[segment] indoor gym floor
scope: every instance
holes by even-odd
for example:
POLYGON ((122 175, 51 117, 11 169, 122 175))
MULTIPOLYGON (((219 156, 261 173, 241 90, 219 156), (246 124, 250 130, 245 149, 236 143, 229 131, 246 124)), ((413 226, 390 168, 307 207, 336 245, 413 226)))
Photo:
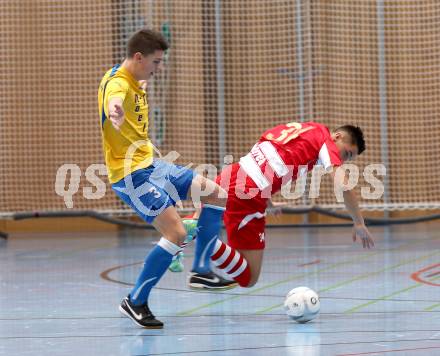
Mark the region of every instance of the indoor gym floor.
POLYGON ((351 242, 351 228, 300 229, 274 228, 267 230, 265 257, 260 281, 251 289, 234 289, 220 293, 194 292, 186 288, 186 273, 191 266, 193 245, 188 247, 184 273, 167 273, 151 294, 151 310, 166 324, 163 330, 141 329, 119 314, 118 303, 129 292, 146 253, 159 237, 152 231, 127 231, 116 234, 12 234, 8 241, 0 240, 0 355, 249 355, 440 355, 440 223, 371 228, 377 247, 369 251, 351 242), (281 305, 287 292, 294 287, 304 285, 316 290, 321 298, 321 312, 317 319, 307 324, 298 324, 288 319, 281 305))

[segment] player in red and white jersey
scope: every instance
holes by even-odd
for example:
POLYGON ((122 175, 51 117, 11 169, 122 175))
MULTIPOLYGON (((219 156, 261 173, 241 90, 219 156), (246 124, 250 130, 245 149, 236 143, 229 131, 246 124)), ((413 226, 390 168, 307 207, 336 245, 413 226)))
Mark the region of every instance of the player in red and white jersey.
MULTIPOLYGON (((305 123, 291 123, 277 126, 265 132, 251 150, 249 154, 241 158, 235 169, 241 167, 254 183, 262 192, 262 197, 268 197, 280 190, 282 185, 291 180, 296 180, 297 176, 310 170, 317 164, 323 165, 325 169, 343 164, 340 153, 328 129, 323 125, 313 122, 305 123)), ((337 141, 341 137, 342 131, 336 135, 337 141)))
MULTIPOLYGON (((265 221, 266 211, 272 195, 280 190, 283 185, 295 180, 301 175, 306 173, 316 165, 321 165, 332 174, 335 184, 345 184, 344 177, 340 177, 330 168, 339 166, 346 161, 352 160, 365 150, 365 143, 361 129, 350 125, 341 126, 333 132, 323 125, 315 122, 296 123, 292 122, 269 129, 260 138, 247 155, 241 158, 238 162, 226 167, 217 178, 217 182, 229 193, 224 218, 227 235, 227 244, 217 239, 211 261, 243 287, 253 286, 257 281, 260 273, 265 243, 265 221)), ((343 191, 344 202, 354 222, 353 241, 358 237, 366 248, 370 248, 374 243, 359 210, 356 197, 352 191, 343 191)), ((203 257, 196 254, 189 282, 191 288, 215 289, 215 282, 197 272, 197 265, 203 257)))

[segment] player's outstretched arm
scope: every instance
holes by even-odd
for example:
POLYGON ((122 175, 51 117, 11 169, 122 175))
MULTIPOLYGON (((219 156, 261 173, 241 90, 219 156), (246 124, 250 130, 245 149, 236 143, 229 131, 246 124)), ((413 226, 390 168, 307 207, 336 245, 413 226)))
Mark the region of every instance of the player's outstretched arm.
POLYGON ((114 97, 109 100, 109 106, 108 108, 109 118, 113 125, 116 130, 119 130, 124 120, 124 111, 122 105, 123 101, 122 99, 118 97, 114 97))
MULTIPOLYGON (((344 203, 354 223, 352 238, 355 243, 357 238, 359 238, 364 248, 369 248, 374 247, 374 242, 372 237, 369 231, 365 225, 364 220, 360 211, 357 198, 353 190, 344 190, 343 195, 344 203)), ((347 178, 342 174, 335 174, 334 172, 332 173, 336 189, 342 189, 342 187, 347 185, 347 178)))
POLYGON ((344 202, 346 207, 354 222, 353 233, 352 237, 354 243, 358 237, 362 243, 364 248, 369 248, 374 247, 374 242, 372 237, 369 231, 365 225, 364 220, 360 212, 358 205, 357 198, 353 190, 343 191, 344 202))

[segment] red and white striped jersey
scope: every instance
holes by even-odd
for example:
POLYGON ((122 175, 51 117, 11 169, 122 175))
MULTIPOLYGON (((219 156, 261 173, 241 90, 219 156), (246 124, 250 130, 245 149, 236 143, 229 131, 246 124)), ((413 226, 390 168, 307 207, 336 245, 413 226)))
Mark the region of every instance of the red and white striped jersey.
POLYGON ((340 166, 342 162, 337 148, 331 137, 329 129, 321 124, 312 122, 297 123, 293 122, 274 127, 263 133, 259 141, 246 156, 242 157, 239 162, 241 167, 261 191, 269 189, 271 194, 280 190, 282 185, 286 184, 292 180, 296 180, 298 176, 306 173, 316 165, 322 165, 326 170, 333 166, 340 166))

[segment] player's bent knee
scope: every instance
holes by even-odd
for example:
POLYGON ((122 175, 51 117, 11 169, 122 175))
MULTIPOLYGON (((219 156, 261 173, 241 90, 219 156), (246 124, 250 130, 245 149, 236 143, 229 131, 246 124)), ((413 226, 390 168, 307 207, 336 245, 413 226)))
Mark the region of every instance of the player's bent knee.
POLYGON ((181 245, 184 241, 186 237, 187 234, 185 229, 179 218, 178 220, 174 219, 170 219, 167 223, 166 225, 162 225, 160 230, 159 230, 162 234, 164 238, 177 245, 181 245))
POLYGON ((180 245, 182 243, 183 243, 186 237, 187 233, 183 225, 179 222, 180 223, 176 225, 175 236, 180 245))
POLYGON ((164 238, 173 243, 179 246, 183 243, 186 237, 186 232, 183 228, 183 231, 178 230, 164 234, 164 238))

